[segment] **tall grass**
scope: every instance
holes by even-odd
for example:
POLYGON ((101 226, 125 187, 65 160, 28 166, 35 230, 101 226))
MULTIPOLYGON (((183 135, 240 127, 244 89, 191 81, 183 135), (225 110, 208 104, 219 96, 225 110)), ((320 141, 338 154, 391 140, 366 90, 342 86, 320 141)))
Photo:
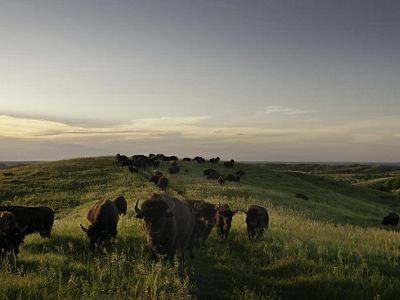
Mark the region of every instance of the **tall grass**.
MULTIPOLYGON (((196 251, 196 258, 181 266, 164 262, 153 262, 148 256, 141 222, 135 218, 132 209, 135 201, 145 199, 158 189, 139 174, 132 174, 115 164, 110 157, 64 161, 8 169, 13 177, 0 177, 0 203, 49 205, 56 208, 57 216, 51 239, 42 239, 36 234, 27 236, 15 265, 2 258, 0 266, 0 299, 102 299, 111 297, 133 299, 395 299, 400 297, 400 239, 398 231, 379 226, 379 218, 390 208, 399 208, 399 198, 376 192, 310 176, 273 172, 267 168, 250 165, 237 165, 247 172, 240 183, 228 183, 221 188, 216 182, 202 179, 202 170, 208 167, 182 161, 183 170, 181 174, 170 176, 170 186, 166 192, 179 198, 202 198, 214 203, 225 202, 235 209, 242 209, 253 203, 267 206, 270 216, 270 227, 261 241, 251 241, 247 238, 244 214, 239 213, 234 217, 232 229, 226 241, 220 241, 213 231, 206 246, 196 251), (120 194, 126 195, 129 207, 128 214, 120 219, 118 226, 119 233, 115 244, 99 248, 94 254, 89 251, 86 237, 78 223, 87 224, 86 213, 90 205, 96 200, 107 197, 114 198, 120 194), (309 195, 309 202, 294 198, 295 191, 309 195)), ((232 172, 220 166, 216 166, 222 172, 232 172)), ((165 170, 168 164, 163 164, 161 169, 165 170)))

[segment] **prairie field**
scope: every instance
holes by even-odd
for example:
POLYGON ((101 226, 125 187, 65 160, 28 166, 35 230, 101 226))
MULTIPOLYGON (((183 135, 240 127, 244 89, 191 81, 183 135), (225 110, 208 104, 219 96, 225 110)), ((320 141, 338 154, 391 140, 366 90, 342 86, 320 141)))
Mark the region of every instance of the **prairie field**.
MULTIPOLYGON (((400 196, 338 181, 333 178, 273 169, 267 165, 237 163, 232 171, 219 165, 179 161, 181 173, 167 176, 171 182, 165 193, 180 199, 201 199, 214 203, 227 203, 234 209, 245 209, 253 203, 267 207, 270 217, 269 227, 261 241, 250 241, 247 236, 244 214, 239 212, 233 219, 232 229, 226 241, 221 241, 213 230, 205 246, 196 250, 194 260, 187 257, 185 265, 154 261, 149 258, 141 220, 135 218, 133 207, 136 200, 143 201, 160 190, 145 177, 154 170, 150 168, 131 175, 126 167, 119 166, 113 156, 68 160, 4 168, 0 174, 0 204, 45 205, 52 207, 56 213, 51 239, 43 239, 36 233, 26 237, 17 260, 1 259, 0 264, 0 299, 226 299, 400 299, 400 240, 399 229, 380 226, 383 216, 392 211, 400 212, 400 196), (87 238, 78 224, 89 225, 85 214, 95 201, 105 198, 114 198, 124 195, 128 202, 128 213, 120 218, 116 243, 90 252, 87 238), (227 182, 224 186, 203 177, 203 169, 214 168, 227 175, 241 169, 246 173, 239 182, 227 182), (295 193, 307 194, 308 200, 296 198, 295 193)), ((168 163, 163 162, 159 169, 167 173, 168 163)))

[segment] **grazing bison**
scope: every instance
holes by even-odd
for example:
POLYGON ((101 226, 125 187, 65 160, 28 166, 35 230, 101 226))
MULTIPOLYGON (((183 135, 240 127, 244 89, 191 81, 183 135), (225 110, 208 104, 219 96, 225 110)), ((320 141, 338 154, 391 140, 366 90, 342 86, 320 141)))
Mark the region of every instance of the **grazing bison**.
POLYGON ((119 196, 113 201, 117 208, 120 215, 125 215, 127 211, 127 203, 126 199, 122 196, 119 196))
POLYGON ((169 182, 168 178, 167 178, 163 176, 161 176, 158 181, 157 184, 157 185, 160 189, 165 191, 169 183, 169 182))
POLYGON ((191 158, 186 157, 182 159, 184 160, 183 161, 187 162, 191 162, 191 158))
POLYGON ((169 167, 168 170, 171 175, 176 174, 180 172, 180 167, 176 165, 173 165, 169 167))
POLYGON ((247 212, 243 211, 246 215, 246 220, 248 236, 250 240, 257 238, 257 239, 261 238, 263 234, 265 229, 268 228, 269 218, 269 216, 267 210, 263 207, 256 205, 252 205, 248 208, 247 212))
POLYGON ((225 180, 224 176, 221 176, 218 178, 218 182, 220 185, 224 185, 225 184, 225 180))
POLYGON ((193 207, 189 204, 183 201, 161 194, 155 194, 143 203, 140 210, 137 200, 135 208, 137 218, 144 219, 144 228, 150 247, 155 258, 160 255, 165 256, 169 260, 173 260, 176 254, 181 262, 183 262, 186 250, 190 250, 190 255, 193 256, 193 232, 195 224, 195 213, 193 207))
POLYGON ((15 206, 0 206, 0 211, 8 211, 12 213, 16 218, 18 224, 22 227, 27 226, 25 234, 31 234, 29 233, 39 232, 42 238, 50 237, 51 232, 54 221, 54 211, 49 207, 37 207, 15 206))
POLYGON ((214 205, 210 203, 203 200, 185 200, 191 205, 192 205, 195 210, 196 218, 196 222, 194 230, 194 239, 197 246, 198 246, 200 241, 204 245, 216 222, 215 218, 216 210, 214 205))
POLYGON ((224 164, 223 165, 228 168, 233 168, 234 164, 234 160, 232 159, 229 161, 224 162, 224 164))
POLYGON ((217 233, 219 237, 223 240, 225 240, 226 239, 231 227, 231 224, 233 216, 237 213, 237 211, 233 211, 229 208, 228 204, 224 204, 222 205, 218 204, 216 207, 216 219, 217 233))
POLYGON ((115 240, 117 233, 117 224, 119 219, 118 214, 118 209, 116 205, 110 200, 101 200, 92 206, 87 215, 87 219, 90 221, 91 225, 86 229, 81 223, 80 225, 82 229, 87 235, 89 239, 90 245, 90 249, 94 252, 96 245, 100 245, 104 242, 110 240, 115 240))
POLYGON ((173 161, 177 161, 178 160, 177 156, 171 155, 173 156, 165 156, 161 159, 164 161, 171 161, 169 162, 173 161))
POLYGON ((399 222, 399 215, 396 213, 392 212, 385 216, 382 221, 382 225, 386 225, 397 226, 399 222))
POLYGON ((19 251, 19 246, 23 241, 26 231, 27 227, 21 228, 17 222, 16 217, 11 212, 7 211, 0 211, 0 257, 6 254, 9 252, 13 251, 16 258, 17 258, 19 251))

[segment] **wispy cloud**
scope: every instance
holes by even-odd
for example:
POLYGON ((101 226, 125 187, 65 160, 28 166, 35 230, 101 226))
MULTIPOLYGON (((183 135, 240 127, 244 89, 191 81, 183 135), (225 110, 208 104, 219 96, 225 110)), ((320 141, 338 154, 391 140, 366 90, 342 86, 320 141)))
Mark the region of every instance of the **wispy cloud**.
POLYGON ((279 106, 267 106, 262 110, 256 113, 257 116, 268 115, 274 114, 287 115, 285 116, 296 115, 307 114, 316 113, 319 111, 315 110, 307 110, 298 108, 279 106))

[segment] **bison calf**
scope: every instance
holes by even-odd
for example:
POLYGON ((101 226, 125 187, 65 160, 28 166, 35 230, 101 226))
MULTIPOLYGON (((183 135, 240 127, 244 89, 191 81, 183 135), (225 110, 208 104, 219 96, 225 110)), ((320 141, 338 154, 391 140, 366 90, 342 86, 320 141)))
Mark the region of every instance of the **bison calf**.
POLYGON ((397 226, 399 222, 399 215, 396 213, 392 212, 385 216, 382 221, 382 225, 386 225, 397 226))
POLYGON ((232 211, 227 203, 222 205, 218 204, 216 208, 216 219, 217 233, 219 237, 224 241, 227 237, 230 230, 233 216, 238 212, 236 211, 232 211))

